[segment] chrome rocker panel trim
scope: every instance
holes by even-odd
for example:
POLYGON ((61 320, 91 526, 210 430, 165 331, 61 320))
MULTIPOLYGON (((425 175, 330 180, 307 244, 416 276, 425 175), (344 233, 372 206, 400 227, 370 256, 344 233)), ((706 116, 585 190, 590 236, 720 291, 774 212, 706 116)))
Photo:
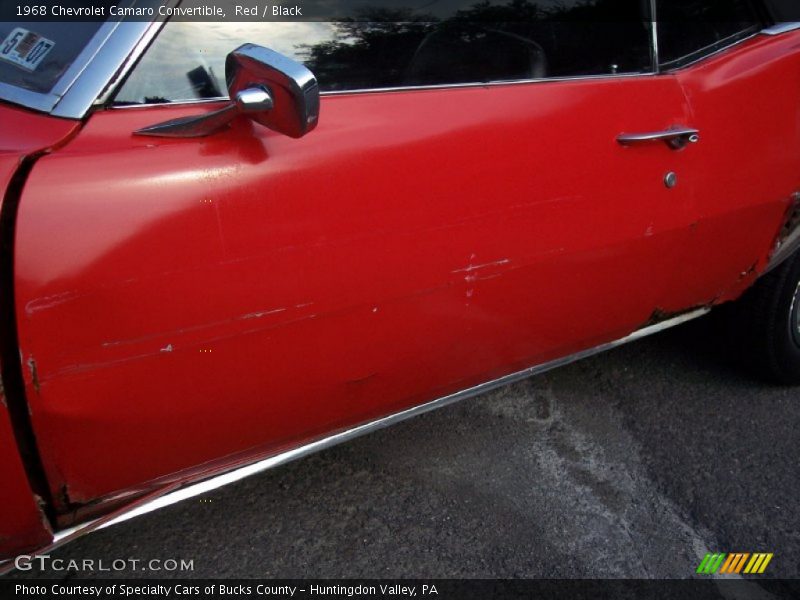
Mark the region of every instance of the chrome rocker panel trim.
MULTIPOLYGON (((206 479, 172 483, 100 518, 57 532, 51 544, 35 552, 36 555, 46 553, 85 534, 112 526, 153 511, 212 491, 259 473, 411 418, 525 379, 640 339, 692 320, 708 313, 711 308, 700 308, 643 328, 617 340, 523 370, 355 427, 323 438, 308 444, 228 471, 206 479)), ((0 564, 0 576, 15 569, 13 560, 0 564)))
POLYGON ((775 269, 796 253, 800 248, 800 227, 797 227, 780 243, 772 255, 766 268, 762 274, 762 276, 775 269))
POLYGON ((776 243, 768 262, 767 266, 761 274, 762 277, 776 268, 796 253, 800 248, 800 221, 797 217, 800 213, 800 191, 792 194, 791 200, 792 204, 787 223, 781 231, 782 236, 776 243), (784 235, 783 229, 787 229, 784 235))

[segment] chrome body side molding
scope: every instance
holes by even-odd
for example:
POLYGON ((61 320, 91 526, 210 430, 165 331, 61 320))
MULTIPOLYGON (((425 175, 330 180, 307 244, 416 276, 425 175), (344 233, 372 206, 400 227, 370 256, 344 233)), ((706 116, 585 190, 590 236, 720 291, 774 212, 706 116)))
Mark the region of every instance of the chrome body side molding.
MULTIPOLYGON (((522 380, 643 338, 697 318, 709 312, 711 308, 700 308, 642 328, 622 338, 557 359, 531 367, 364 424, 331 435, 291 450, 246 464, 209 477, 175 482, 152 492, 109 514, 91 521, 57 532, 51 544, 35 553, 44 553, 93 531, 103 529, 153 511, 209 492, 259 473, 414 417, 522 380)), ((14 569, 13 561, 0 565, 0 575, 14 569)))

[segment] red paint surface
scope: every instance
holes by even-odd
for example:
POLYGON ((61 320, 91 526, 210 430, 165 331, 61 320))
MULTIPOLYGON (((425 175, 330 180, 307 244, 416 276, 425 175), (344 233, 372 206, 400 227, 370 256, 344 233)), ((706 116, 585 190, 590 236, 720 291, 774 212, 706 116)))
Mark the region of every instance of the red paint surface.
POLYGON ((24 360, 36 361, 40 388, 27 391, 52 488, 67 484, 71 501, 79 503, 137 489, 208 464, 259 456, 627 334, 645 323, 656 310, 680 310, 737 291, 742 270, 754 263, 763 266, 791 193, 798 189, 797 128, 768 140, 797 108, 797 36, 754 42, 701 64, 694 74, 324 97, 318 129, 297 141, 240 121, 229 131, 201 140, 163 140, 130 136, 134 129, 212 107, 173 107, 118 110, 95 114, 74 142, 38 163, 25 190, 19 216, 16 273, 20 339, 24 360), (703 130, 701 143, 676 153, 663 144, 625 148, 614 142, 618 133, 664 129, 672 125, 693 125, 703 130), (747 113, 746 130, 763 156, 750 156, 731 120, 736 102, 747 113), (790 115, 762 115, 748 103, 771 100, 775 111, 792 106, 790 115), (794 94, 784 103, 756 89, 761 84, 778 86, 772 94, 794 94), (668 191, 662 181, 667 170, 679 172, 680 185, 668 191), (752 172, 731 175, 725 165, 745 163, 752 172))
POLYGON ((800 190, 800 33, 776 37, 759 36, 713 60, 682 71, 678 76, 692 107, 692 124, 701 130, 702 141, 686 152, 692 164, 696 219, 697 225, 686 251, 680 286, 676 287, 671 307, 702 301, 734 299, 753 283, 765 266, 776 236, 776 224, 781 221, 789 205, 792 193, 800 190))
POLYGON ((0 471, 3 484, 0 488, 0 505, 2 509, 0 516, 0 557, 10 557, 32 548, 40 547, 50 542, 52 537, 44 516, 37 505, 24 471, 19 455, 6 409, 4 406, 0 418, 0 471))
POLYGON ((37 505, 29 484, 19 456, 10 421, 3 396, 4 403, 0 411, 0 481, 0 507, 0 557, 10 557, 32 548, 40 547, 50 542, 52 537, 44 516, 37 505))
MULTIPOLYGON (((18 451, 7 407, 8 401, 4 394, 0 394, 0 475, 0 557, 5 557, 48 543, 51 539, 50 531, 31 491, 18 451)), ((68 135, 75 127, 74 123, 44 117, 0 104, 0 184, 6 189, 23 156, 54 144, 68 135)), ((7 289, 0 289, 0 294, 10 293, 7 289)))

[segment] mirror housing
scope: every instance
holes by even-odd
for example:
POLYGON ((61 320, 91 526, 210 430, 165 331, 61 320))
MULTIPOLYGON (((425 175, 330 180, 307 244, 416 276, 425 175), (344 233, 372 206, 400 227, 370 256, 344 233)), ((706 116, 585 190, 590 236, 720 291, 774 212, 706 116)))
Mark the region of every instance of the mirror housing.
POLYGON ((224 128, 237 116, 242 115, 277 132, 296 138, 302 137, 316 127, 319 116, 319 88, 314 74, 303 65, 275 51, 253 44, 244 44, 226 56, 226 80, 231 101, 228 105, 216 111, 197 116, 174 119, 137 130, 134 135, 187 138, 208 136, 224 128))

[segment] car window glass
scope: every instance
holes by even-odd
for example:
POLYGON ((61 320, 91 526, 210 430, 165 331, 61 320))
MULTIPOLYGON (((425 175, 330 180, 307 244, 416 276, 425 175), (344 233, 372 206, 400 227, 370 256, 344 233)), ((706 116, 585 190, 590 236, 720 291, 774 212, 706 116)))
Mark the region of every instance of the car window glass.
POLYGON ((769 0, 767 3, 767 7, 774 20, 778 22, 800 22, 800 3, 796 0, 769 0))
POLYGON ((317 76, 322 91, 330 91, 521 80, 541 78, 636 73, 651 71, 650 35, 641 0, 457 0, 423 3, 423 8, 409 9, 407 0, 386 0, 372 8, 363 6, 350 18, 323 22, 304 21, 244 23, 213 23, 169 22, 122 87, 115 101, 121 104, 188 101, 225 95, 224 67, 225 55, 246 41, 265 46, 305 63, 317 76))
POLYGON ((75 60, 102 26, 102 22, 84 22, 72 24, 67 29, 62 22, 0 22, 0 82, 38 93, 48 93, 72 65, 75 60))
POLYGON ((659 0, 657 7, 659 54, 661 64, 665 66, 678 66, 683 62, 695 59, 742 35, 751 32, 761 26, 757 13, 749 0, 659 0))

